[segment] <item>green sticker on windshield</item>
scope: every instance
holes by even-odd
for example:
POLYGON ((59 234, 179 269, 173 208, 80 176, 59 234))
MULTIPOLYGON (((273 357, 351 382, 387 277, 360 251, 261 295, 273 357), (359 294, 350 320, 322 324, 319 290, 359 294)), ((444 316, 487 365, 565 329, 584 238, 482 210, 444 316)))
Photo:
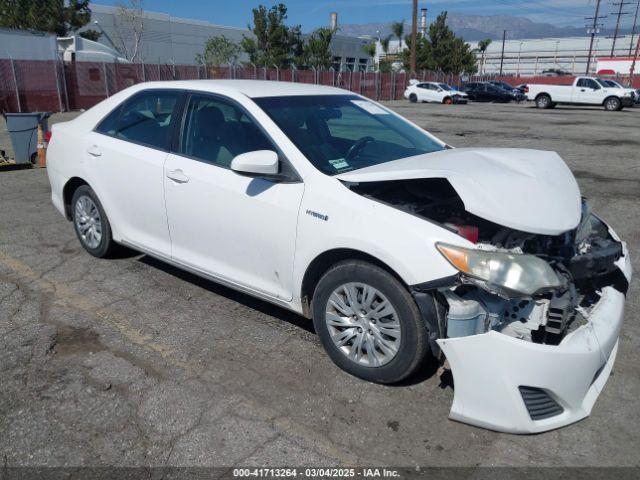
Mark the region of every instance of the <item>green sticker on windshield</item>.
POLYGON ((344 158, 340 158, 340 159, 329 160, 329 163, 337 170, 338 170, 350 167, 344 158))

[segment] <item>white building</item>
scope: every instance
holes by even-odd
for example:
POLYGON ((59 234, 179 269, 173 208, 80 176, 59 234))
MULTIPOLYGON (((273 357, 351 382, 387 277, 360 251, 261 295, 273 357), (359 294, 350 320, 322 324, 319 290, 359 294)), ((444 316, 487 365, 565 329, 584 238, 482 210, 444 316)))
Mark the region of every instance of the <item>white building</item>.
MULTIPOLYGON (((535 39, 507 40, 505 44, 502 70, 504 75, 538 75, 547 70, 555 69, 577 74, 584 74, 586 70, 590 40, 590 36, 578 37, 535 39)), ((480 54, 478 54, 479 68, 479 74, 497 74, 500 70, 502 44, 501 40, 494 40, 487 49, 483 66, 480 54)), ((611 57, 612 38, 596 37, 593 44, 593 49, 589 73, 595 74, 598 70, 597 63, 598 57, 606 58, 611 57)), ((636 36, 632 42, 631 35, 618 37, 616 42, 614 56, 630 56, 634 53, 636 36)), ((469 42, 472 48, 477 48, 477 42, 469 42)))

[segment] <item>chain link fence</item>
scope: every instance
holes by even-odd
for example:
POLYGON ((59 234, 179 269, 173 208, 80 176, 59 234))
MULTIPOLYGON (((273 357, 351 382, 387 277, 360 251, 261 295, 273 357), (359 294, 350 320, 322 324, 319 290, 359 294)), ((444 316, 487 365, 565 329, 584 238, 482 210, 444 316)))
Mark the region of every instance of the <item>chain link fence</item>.
MULTIPOLYGON (((196 65, 174 65, 141 63, 133 64, 115 63, 44 61, 0 59, 0 112, 62 111, 87 109, 104 99, 128 87, 141 82, 154 81, 198 79, 253 79, 316 84, 339 87, 376 100, 392 100, 401 99, 410 77, 406 72, 361 72, 326 70, 306 70, 232 66, 209 68, 196 65)), ((522 83, 546 83, 571 84, 575 76, 547 77, 501 77, 484 75, 463 79, 468 81, 503 80, 514 85, 522 83)), ((462 78, 456 75, 430 71, 418 71, 415 78, 420 81, 434 81, 460 86, 462 78)), ((635 86, 640 89, 640 78, 636 78, 635 86)), ((622 76, 619 81, 626 80, 622 76)))
POLYGON ((323 70, 306 70, 232 66, 210 68, 194 65, 175 65, 142 63, 134 64, 91 62, 36 61, 0 59, 0 110, 7 112, 52 111, 65 111, 87 109, 117 92, 140 82, 174 80, 203 79, 254 79, 316 84, 343 88, 376 100, 401 99, 409 77, 405 72, 392 72, 388 73, 323 70))

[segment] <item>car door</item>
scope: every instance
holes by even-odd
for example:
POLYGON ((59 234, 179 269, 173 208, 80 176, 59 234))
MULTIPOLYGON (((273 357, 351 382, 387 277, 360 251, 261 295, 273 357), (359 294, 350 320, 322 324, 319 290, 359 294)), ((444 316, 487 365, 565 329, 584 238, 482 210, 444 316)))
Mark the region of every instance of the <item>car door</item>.
POLYGON ((430 100, 429 95, 429 91, 427 87, 427 84, 422 83, 416 85, 416 93, 420 102, 429 102, 430 100))
POLYGON ((574 97, 572 98, 572 102, 576 103, 591 104, 601 104, 604 99, 603 91, 600 85, 594 80, 590 78, 580 78, 576 83, 576 85, 573 90, 574 97))
POLYGON ((168 257, 171 249, 164 202, 164 163, 167 157, 169 142, 175 118, 174 111, 182 94, 176 90, 145 90, 130 98, 105 118, 87 138, 86 147, 86 163, 89 181, 107 212, 114 229, 125 242, 146 251, 168 257))
MULTIPOLYGON (((166 161, 164 172, 166 206, 174 261, 233 285, 268 296, 288 300, 293 298, 292 276, 298 213, 305 185, 300 181, 277 181, 240 175, 230 169, 232 159, 239 154, 257 150, 278 150, 249 114, 236 102, 221 96, 195 93, 190 95, 185 106, 183 124, 179 141, 166 161)), ((292 171, 286 160, 281 155, 281 168, 292 171)))

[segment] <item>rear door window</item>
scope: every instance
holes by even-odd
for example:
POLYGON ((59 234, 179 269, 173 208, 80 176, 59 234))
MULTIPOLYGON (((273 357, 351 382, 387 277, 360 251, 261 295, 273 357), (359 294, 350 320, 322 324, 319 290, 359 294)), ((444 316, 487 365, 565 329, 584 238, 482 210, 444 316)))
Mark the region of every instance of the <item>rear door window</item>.
MULTIPOLYGON (((167 149, 169 144, 172 120, 174 116, 174 110, 181 93, 177 91, 170 91, 152 90, 135 95, 121 107, 115 130, 101 131, 102 124, 97 128, 100 132, 112 135, 120 139, 163 150, 167 149)), ((106 123, 105 128, 110 126, 107 118, 102 123, 106 123)))

